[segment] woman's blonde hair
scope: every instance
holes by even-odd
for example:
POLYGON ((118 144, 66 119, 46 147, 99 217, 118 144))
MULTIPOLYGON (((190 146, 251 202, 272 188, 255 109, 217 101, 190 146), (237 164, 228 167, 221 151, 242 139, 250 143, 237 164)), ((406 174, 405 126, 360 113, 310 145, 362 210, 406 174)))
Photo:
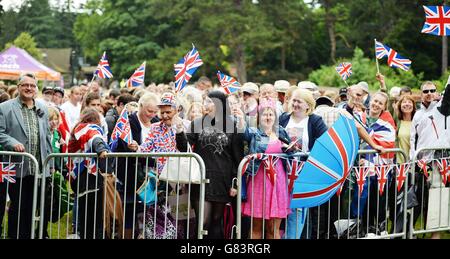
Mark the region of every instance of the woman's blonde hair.
POLYGON ((380 95, 384 97, 386 101, 385 104, 384 111, 387 111, 389 106, 388 103, 389 105, 389 97, 386 93, 379 91, 377 92, 376 93, 372 95, 372 97, 373 99, 375 95, 380 95))
POLYGON ((305 114, 308 116, 312 114, 315 106, 315 100, 311 91, 304 89, 297 89, 295 90, 294 90, 291 97, 289 101, 289 105, 290 111, 292 111, 291 106, 292 108, 292 99, 295 97, 297 97, 301 99, 306 102, 309 108, 306 110, 305 114))
POLYGON ((59 119, 58 120, 60 123, 61 121, 61 116, 59 112, 56 108, 52 107, 48 107, 49 117, 48 115, 49 120, 53 120, 53 118, 59 119))

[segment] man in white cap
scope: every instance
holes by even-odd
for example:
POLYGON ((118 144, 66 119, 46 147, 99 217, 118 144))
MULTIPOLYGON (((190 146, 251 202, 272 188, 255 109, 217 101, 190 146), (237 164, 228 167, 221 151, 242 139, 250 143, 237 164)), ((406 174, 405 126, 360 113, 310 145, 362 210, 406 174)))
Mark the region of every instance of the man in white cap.
POLYGON ((289 82, 285 80, 276 80, 274 84, 275 89, 278 94, 278 100, 282 103, 284 103, 285 99, 285 95, 288 90, 290 87, 291 86, 289 82))
POLYGON ((242 86, 243 98, 244 113, 245 115, 246 121, 250 127, 255 127, 257 124, 257 113, 258 103, 257 101, 259 92, 259 88, 256 84, 251 82, 247 82, 242 86))
POLYGON ((318 86, 314 83, 310 81, 302 81, 298 83, 298 87, 301 89, 305 89, 310 91, 312 92, 315 99, 319 97, 320 95, 319 91, 318 90, 318 86))
POLYGON ((369 105, 371 97, 370 94, 369 90, 369 86, 367 82, 363 81, 362 81, 357 84, 361 89, 362 89, 364 93, 364 98, 363 96, 364 101, 363 102, 364 106, 366 109, 366 111, 368 111, 370 107, 369 105))

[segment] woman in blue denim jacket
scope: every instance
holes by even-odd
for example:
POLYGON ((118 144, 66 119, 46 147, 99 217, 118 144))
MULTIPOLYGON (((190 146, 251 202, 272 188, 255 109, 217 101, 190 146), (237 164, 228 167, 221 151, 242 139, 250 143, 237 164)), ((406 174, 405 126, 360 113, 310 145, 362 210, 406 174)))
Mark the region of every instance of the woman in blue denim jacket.
MULTIPOLYGON (((279 239, 280 235, 279 231, 281 222, 290 213, 289 204, 290 199, 287 188, 287 179, 285 167, 283 160, 275 157, 267 157, 262 160, 253 160, 248 168, 256 174, 251 174, 247 184, 247 199, 242 205, 242 214, 253 218, 253 225, 251 238, 256 239, 264 238, 273 239, 279 239), (263 221, 266 221, 264 234, 263 221)), ((275 102, 271 100, 263 99, 259 107, 259 129, 247 127, 244 134, 244 139, 249 142, 249 154, 261 153, 270 154, 278 154, 283 153, 284 147, 290 140, 285 130, 278 125, 275 102)))

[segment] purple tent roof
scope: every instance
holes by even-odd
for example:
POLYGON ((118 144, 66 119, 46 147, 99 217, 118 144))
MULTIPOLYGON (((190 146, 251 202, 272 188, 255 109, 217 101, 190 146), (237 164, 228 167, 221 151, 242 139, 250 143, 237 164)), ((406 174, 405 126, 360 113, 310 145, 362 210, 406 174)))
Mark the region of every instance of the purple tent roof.
POLYGON ((8 49, 0 53, 0 79, 17 80, 21 73, 26 72, 31 72, 35 74, 38 80, 59 81, 61 77, 60 73, 53 70, 47 67, 39 62, 27 53, 25 50, 13 46, 8 49))

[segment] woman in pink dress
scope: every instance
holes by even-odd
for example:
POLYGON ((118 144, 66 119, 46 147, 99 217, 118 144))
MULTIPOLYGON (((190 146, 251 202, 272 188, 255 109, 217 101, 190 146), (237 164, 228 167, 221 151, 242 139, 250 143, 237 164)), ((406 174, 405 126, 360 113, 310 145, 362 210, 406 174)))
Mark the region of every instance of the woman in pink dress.
MULTIPOLYGON (((269 239, 280 239, 280 226, 282 219, 286 218, 289 213, 289 197, 287 189, 287 183, 286 174, 282 160, 275 156, 267 156, 261 161, 256 161, 248 167, 257 168, 257 173, 250 177, 247 184, 247 200, 242 205, 242 213, 253 218, 253 226, 251 232, 251 239, 258 239, 265 237, 269 239), (263 228, 263 219, 265 223, 263 228)), ((271 100, 262 100, 259 109, 259 129, 247 127, 245 132, 244 137, 249 143, 250 153, 278 154, 283 153, 282 149, 283 143, 280 138, 289 141, 289 137, 284 129, 278 126, 278 122, 275 102, 271 100)))

